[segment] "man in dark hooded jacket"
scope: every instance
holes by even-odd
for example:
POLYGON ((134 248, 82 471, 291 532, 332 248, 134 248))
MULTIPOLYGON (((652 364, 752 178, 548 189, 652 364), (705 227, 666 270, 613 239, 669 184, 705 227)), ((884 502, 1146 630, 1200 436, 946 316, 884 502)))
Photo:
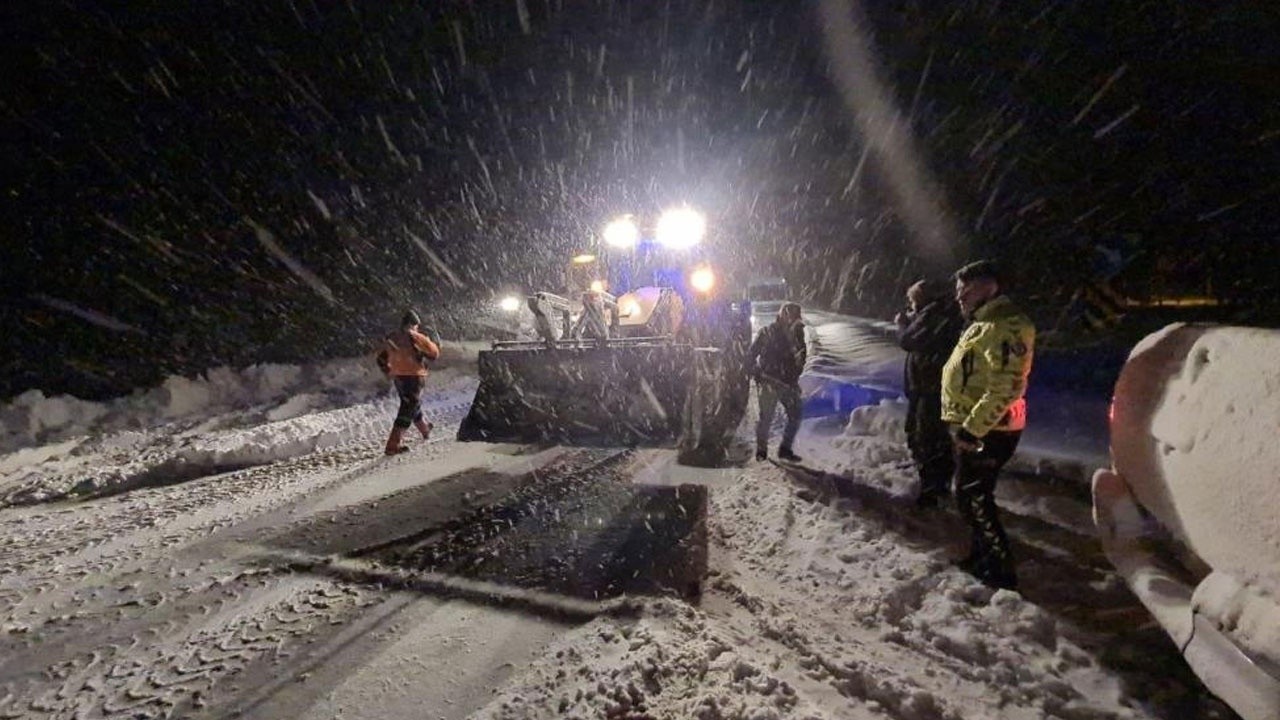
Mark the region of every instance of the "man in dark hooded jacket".
POLYGON ((909 448, 921 482, 921 488, 916 504, 921 507, 937 507, 940 498, 947 496, 954 471, 953 447, 947 425, 942 419, 941 394, 942 369, 962 331, 963 321, 958 307, 952 299, 950 287, 934 281, 920 280, 907 290, 909 309, 896 317, 899 346, 908 353, 904 371, 904 391, 909 402, 905 429, 909 448))
POLYGON ((756 428, 757 442, 756 459, 767 460, 769 431, 778 403, 783 406, 787 419, 778 453, 780 459, 799 463, 800 457, 793 452, 793 443, 800 427, 802 407, 801 390, 798 382, 805 365, 807 353, 801 305, 787 301, 780 309, 776 320, 760 330, 748 351, 748 363, 757 384, 759 407, 759 417, 756 428))

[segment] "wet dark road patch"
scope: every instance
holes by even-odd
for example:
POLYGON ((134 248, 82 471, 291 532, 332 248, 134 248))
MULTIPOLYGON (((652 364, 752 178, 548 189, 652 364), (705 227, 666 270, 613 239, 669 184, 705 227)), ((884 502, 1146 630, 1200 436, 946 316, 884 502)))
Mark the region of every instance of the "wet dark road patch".
POLYGON ((625 451, 581 450, 545 467, 517 475, 470 471, 370 502, 336 511, 276 538, 274 545, 340 555, 397 571, 453 577, 587 600, 605 600, 625 594, 669 594, 695 600, 700 594, 707 563, 706 526, 707 490, 698 485, 654 486, 633 484, 629 469, 631 454, 625 451))

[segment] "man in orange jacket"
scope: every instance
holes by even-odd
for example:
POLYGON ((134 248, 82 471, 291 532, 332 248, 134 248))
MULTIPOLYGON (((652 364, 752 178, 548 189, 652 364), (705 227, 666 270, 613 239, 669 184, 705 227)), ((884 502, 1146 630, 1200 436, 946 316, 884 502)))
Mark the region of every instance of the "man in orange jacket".
POLYGON ((433 424, 426 421, 421 410, 421 397, 428 371, 425 362, 438 359, 440 351, 436 343, 419 331, 420 320, 415 311, 409 309, 402 318, 400 328, 384 337, 384 348, 378 353, 377 360, 380 368, 393 379, 400 403, 385 449, 386 455, 394 455, 409 450, 403 443, 403 435, 410 425, 414 425, 425 439, 429 437, 433 424))

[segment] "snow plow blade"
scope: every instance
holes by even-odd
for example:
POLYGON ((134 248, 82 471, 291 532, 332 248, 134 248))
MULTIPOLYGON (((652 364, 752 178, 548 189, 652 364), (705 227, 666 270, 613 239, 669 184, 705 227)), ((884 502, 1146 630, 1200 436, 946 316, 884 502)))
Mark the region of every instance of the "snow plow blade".
POLYGON ((497 343, 493 349, 478 354, 480 386, 456 437, 462 441, 507 442, 552 442, 583 445, 643 445, 668 444, 680 436, 686 395, 695 377, 694 347, 661 338, 614 339, 603 345, 593 341, 560 341, 553 345, 539 342, 497 343))

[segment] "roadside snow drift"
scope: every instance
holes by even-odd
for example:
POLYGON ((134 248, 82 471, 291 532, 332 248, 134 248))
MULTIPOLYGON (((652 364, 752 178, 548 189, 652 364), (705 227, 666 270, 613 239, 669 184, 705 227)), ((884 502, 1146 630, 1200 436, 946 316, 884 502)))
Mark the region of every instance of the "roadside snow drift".
MULTIPOLYGON (((357 442, 373 442, 386 428, 398 402, 389 382, 368 358, 351 358, 305 366, 257 365, 238 371, 222 366, 194 379, 174 375, 159 386, 106 402, 90 402, 64 396, 46 397, 38 390, 28 391, 0 410, 0 453, 0 499, 0 506, 30 504, 70 496, 105 495, 139 487, 172 484, 218 473, 252 467, 357 442)), ((429 380, 427 411, 450 411, 465 402, 474 383, 471 367, 476 347, 449 345, 429 380)))

